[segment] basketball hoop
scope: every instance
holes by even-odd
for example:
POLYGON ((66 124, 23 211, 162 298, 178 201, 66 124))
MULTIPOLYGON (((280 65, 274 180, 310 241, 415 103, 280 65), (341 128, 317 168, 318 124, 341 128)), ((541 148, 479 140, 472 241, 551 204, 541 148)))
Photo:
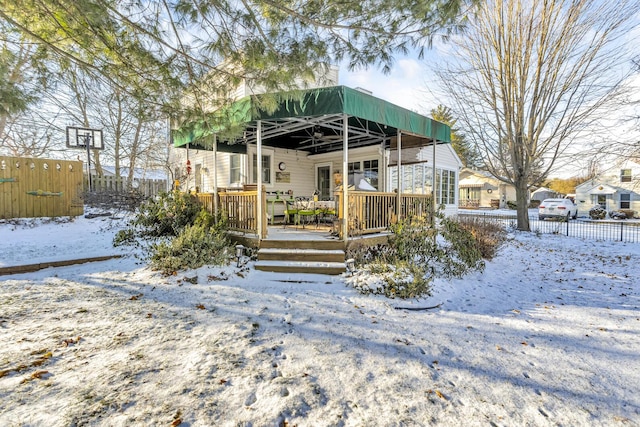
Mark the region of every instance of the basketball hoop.
POLYGON ((104 150, 103 137, 103 131, 100 129, 94 129, 68 126, 66 129, 66 146, 69 148, 77 148, 86 149, 87 157, 87 172, 89 187, 89 191, 92 191, 91 166, 90 149, 104 150))

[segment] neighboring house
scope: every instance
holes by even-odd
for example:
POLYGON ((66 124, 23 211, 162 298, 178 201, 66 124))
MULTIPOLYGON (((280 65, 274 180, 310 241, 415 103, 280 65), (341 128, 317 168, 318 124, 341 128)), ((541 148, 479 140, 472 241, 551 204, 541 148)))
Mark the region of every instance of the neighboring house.
POLYGON ((507 201, 516 201, 516 191, 514 186, 503 182, 499 180, 486 171, 473 170, 468 168, 463 168, 460 173, 459 190, 459 208, 507 208, 507 201))
POLYGON ((640 164, 634 162, 629 160, 622 160, 612 167, 576 187, 576 203, 578 206, 578 214, 581 216, 587 216, 590 209, 595 205, 599 205, 605 208, 609 212, 623 209, 635 211, 635 217, 640 213, 640 164))
POLYGON ((549 198, 555 198, 559 197, 559 193, 548 188, 544 187, 540 187, 531 193, 530 201, 531 200, 533 200, 542 201, 549 198))

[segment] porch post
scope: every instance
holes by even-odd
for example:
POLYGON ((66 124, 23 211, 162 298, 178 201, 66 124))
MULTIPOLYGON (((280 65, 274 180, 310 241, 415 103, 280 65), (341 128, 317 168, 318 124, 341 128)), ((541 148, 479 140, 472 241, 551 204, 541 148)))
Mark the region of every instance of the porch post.
POLYGON ((397 147, 398 151, 397 168, 397 193, 396 212, 396 216, 398 223, 401 219, 401 197, 403 189, 402 188, 402 180, 401 157, 401 136, 402 134, 400 130, 398 130, 397 137, 397 147))
POLYGON ((346 114, 343 114, 343 167, 342 165, 343 173, 343 185, 342 209, 343 215, 342 234, 345 245, 348 240, 348 225, 349 221, 348 214, 348 118, 346 114))
POLYGON ((218 216, 218 193, 217 170, 217 134, 214 133, 213 138, 213 187, 214 193, 213 197, 214 205, 214 220, 217 224, 218 216))
POLYGON ((436 188, 435 190, 436 182, 436 140, 434 137, 432 148, 432 202, 431 223, 433 228, 435 224, 436 202, 436 188))
POLYGON ((258 241, 261 241, 263 223, 262 225, 262 154, 262 133, 261 120, 257 120, 257 145, 256 158, 257 166, 256 164, 257 182, 257 206, 256 210, 257 214, 257 233, 258 241))

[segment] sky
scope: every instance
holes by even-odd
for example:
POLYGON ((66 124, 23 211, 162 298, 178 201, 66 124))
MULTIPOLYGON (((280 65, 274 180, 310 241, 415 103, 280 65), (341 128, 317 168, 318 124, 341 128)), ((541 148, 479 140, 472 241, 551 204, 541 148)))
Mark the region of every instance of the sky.
POLYGON ((361 294, 357 289, 373 289, 381 282, 362 268, 352 275, 331 276, 260 272, 249 262, 245 266, 205 267, 165 276, 148 268, 130 249, 111 247, 112 238, 124 225, 124 216, 68 219, 0 220, 0 240, 11 244, 0 247, 0 266, 119 253, 123 258, 0 277, 0 426, 59 427, 73 425, 110 426, 343 426, 554 426, 640 426, 640 284, 640 244, 585 240, 560 235, 511 232, 495 258, 487 262, 483 272, 474 272, 461 279, 435 279, 432 296, 405 301, 361 294))
POLYGON ((434 108, 440 103, 446 103, 446 100, 437 95, 437 80, 427 65, 427 60, 437 58, 437 53, 432 51, 426 54, 424 59, 418 59, 416 55, 397 57, 390 73, 385 75, 379 68, 372 67, 368 69, 362 69, 351 71, 343 64, 339 71, 339 79, 341 84, 355 88, 359 87, 371 91, 374 96, 419 113, 430 115, 430 110, 434 108))
MULTIPOLYGON (((452 103, 439 87, 437 79, 428 62, 435 63, 439 60, 450 59, 453 53, 451 45, 436 42, 433 49, 426 51, 424 59, 418 59, 417 55, 397 56, 391 72, 387 75, 374 67, 350 72, 344 64, 340 66, 339 77, 340 83, 352 87, 361 87, 370 91, 377 97, 425 115, 430 116, 430 110, 441 104, 452 107, 452 103)), ((608 148, 615 142, 632 143, 640 140, 640 132, 637 121, 630 120, 630 117, 640 117, 640 105, 616 108, 615 113, 607 115, 601 126, 597 127, 602 134, 595 137, 591 134, 582 135, 570 143, 568 154, 557 161, 551 177, 569 178, 583 175, 593 155, 602 163, 601 168, 606 169, 613 160, 589 152, 597 144, 608 148), (589 151, 588 157, 582 154, 589 151)), ((633 74, 629 80, 630 90, 627 99, 640 102, 640 71, 633 74)), ((633 46, 640 35, 640 25, 636 25, 635 29, 627 34, 622 42, 628 46, 633 46)), ((640 22, 640 17, 636 20, 640 22)))

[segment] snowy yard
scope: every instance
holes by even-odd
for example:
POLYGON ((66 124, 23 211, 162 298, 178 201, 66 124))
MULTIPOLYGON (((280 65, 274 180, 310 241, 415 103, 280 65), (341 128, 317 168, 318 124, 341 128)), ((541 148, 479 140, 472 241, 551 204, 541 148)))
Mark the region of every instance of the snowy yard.
MULTIPOLYGON (((287 275, 235 268, 204 268, 165 278, 131 257, 0 278, 0 426, 146 426, 150 425, 215 426, 503 426, 530 425, 639 426, 640 414, 640 245, 520 233, 513 235, 483 273, 475 273, 461 280, 436 280, 433 297, 418 301, 403 301, 360 295, 347 285, 349 277, 287 275), (439 308, 421 311, 398 310, 397 307, 426 307, 443 303, 439 308)), ((34 226, 0 223, 0 266, 119 253, 109 243, 119 225, 103 218, 80 219, 63 224, 37 222, 34 226)))

